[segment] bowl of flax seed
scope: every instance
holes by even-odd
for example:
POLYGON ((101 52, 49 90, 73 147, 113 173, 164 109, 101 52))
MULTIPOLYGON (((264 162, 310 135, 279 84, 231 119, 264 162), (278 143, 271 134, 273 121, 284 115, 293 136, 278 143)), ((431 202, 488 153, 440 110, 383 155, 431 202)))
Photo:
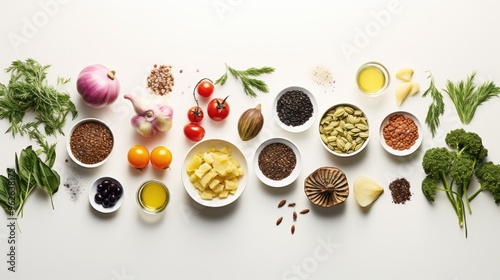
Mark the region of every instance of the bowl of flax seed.
POLYGON ((271 138, 260 144, 255 153, 253 167, 256 175, 262 183, 270 187, 279 188, 291 185, 298 177, 302 168, 302 161, 300 152, 297 146, 290 140, 282 138, 271 138))
POLYGON ((94 168, 102 165, 110 158, 114 145, 114 137, 112 132, 108 125, 101 120, 94 118, 87 118, 81 120, 74 124, 66 138, 66 145, 69 156, 74 162, 80 166, 87 168, 94 168))

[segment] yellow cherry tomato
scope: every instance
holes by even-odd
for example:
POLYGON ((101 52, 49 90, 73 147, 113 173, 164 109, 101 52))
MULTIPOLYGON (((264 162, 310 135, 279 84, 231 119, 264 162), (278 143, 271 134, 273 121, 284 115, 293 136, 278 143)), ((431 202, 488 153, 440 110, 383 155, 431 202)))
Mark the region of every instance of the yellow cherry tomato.
POLYGON ((129 164, 134 168, 138 169, 142 169, 146 168, 149 162, 149 152, 146 147, 145 147, 141 145, 135 145, 129 149, 127 157, 128 159, 129 164))
POLYGON ((163 146, 158 146, 153 149, 150 156, 151 163, 156 169, 161 170, 169 168, 170 165, 172 161, 172 155, 171 151, 167 148, 163 146))

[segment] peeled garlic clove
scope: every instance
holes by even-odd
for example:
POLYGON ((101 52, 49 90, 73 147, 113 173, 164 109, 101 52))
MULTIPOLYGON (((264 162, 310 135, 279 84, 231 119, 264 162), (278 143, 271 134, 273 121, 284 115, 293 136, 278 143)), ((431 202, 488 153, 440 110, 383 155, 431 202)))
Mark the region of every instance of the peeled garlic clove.
POLYGON ((412 68, 402 68, 396 72, 396 77, 402 81, 407 82, 409 82, 411 79, 413 75, 414 71, 412 68))
POLYGON ((414 95, 419 92, 420 88, 420 85, 418 83, 414 82, 412 82, 411 85, 411 87, 409 95, 414 95))
POLYGON ((404 100, 406 99, 410 92, 412 87, 412 83, 410 82, 404 82, 400 84, 399 84, 396 89, 396 98, 398 105, 401 105, 404 100))
POLYGON ((364 176, 360 176, 355 180, 353 188, 356 201, 361 207, 365 207, 369 205, 375 201, 384 191, 382 187, 378 183, 373 180, 369 178, 364 176))

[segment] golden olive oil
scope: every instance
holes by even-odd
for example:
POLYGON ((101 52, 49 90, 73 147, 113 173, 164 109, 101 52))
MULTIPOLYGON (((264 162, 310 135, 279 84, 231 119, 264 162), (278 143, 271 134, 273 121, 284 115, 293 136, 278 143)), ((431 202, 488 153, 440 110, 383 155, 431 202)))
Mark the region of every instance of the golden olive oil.
POLYGON ((360 89, 366 94, 373 95, 377 94, 381 91, 387 86, 388 80, 388 76, 382 67, 374 64, 367 64, 362 66, 358 73, 357 78, 357 82, 360 89))
POLYGON ((158 213, 162 211, 167 205, 169 201, 169 194, 168 190, 165 185, 161 182, 156 180, 150 180, 143 184, 140 188, 138 192, 138 199, 139 203, 143 209, 147 212, 154 213, 158 213))

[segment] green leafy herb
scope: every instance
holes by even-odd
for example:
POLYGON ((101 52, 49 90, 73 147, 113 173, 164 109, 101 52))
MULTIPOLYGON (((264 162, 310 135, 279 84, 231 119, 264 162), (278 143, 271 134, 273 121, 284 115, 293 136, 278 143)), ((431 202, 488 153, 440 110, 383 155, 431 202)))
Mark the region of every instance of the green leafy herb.
POLYGON ((8 85, 4 85, 0 83, 0 119, 7 119, 10 123, 8 130, 13 136, 26 134, 40 145, 47 156, 47 161, 51 167, 54 159, 55 146, 47 143, 40 127, 43 126, 43 131, 46 136, 56 135, 57 133, 64 134, 62 130, 65 124, 66 119, 70 114, 74 120, 77 116, 77 111, 75 106, 72 102, 68 93, 60 92, 55 87, 69 82, 70 79, 58 78, 56 86, 50 85, 47 81, 47 70, 51 65, 43 66, 33 59, 28 59, 25 61, 15 60, 5 71, 11 75, 8 85), (27 112, 35 112, 35 121, 24 122, 24 117, 27 112))
POLYGON ((0 204, 9 215, 23 214, 24 206, 29 196, 36 186, 45 190, 48 194, 51 200, 52 209, 54 206, 52 199, 53 194, 57 192, 60 184, 60 177, 58 173, 41 160, 38 154, 33 149, 29 146, 22 150, 19 156, 15 155, 15 169, 7 168, 8 177, 0 175, 0 204))
POLYGON ((431 73, 429 72, 430 85, 429 85, 428 89, 424 92, 422 96, 425 97, 430 94, 432 98, 432 102, 428 109, 426 117, 425 122, 429 128, 432 134, 433 138, 436 132, 436 131, 440 124, 440 119, 439 121, 440 116, 444 114, 444 103, 442 94, 438 90, 435 85, 434 79, 431 73))
POLYGON ((460 119, 463 124, 469 124, 473 117, 478 106, 482 103, 493 97, 500 95, 500 88, 496 86, 493 82, 485 82, 478 87, 474 82, 476 74, 474 71, 464 82, 464 80, 454 83, 448 80, 446 88, 444 91, 447 92, 454 104, 460 119))
POLYGON ((237 70, 233 68, 226 64, 226 71, 220 78, 215 81, 215 85, 216 84, 224 85, 228 77, 227 73, 229 72, 234 77, 241 80, 244 90, 246 95, 253 97, 257 97, 257 93, 253 90, 255 89, 261 92, 268 93, 269 89, 266 83, 261 80, 253 78, 264 74, 268 74, 273 73, 275 69, 271 67, 254 68, 254 67, 243 70, 237 70))

